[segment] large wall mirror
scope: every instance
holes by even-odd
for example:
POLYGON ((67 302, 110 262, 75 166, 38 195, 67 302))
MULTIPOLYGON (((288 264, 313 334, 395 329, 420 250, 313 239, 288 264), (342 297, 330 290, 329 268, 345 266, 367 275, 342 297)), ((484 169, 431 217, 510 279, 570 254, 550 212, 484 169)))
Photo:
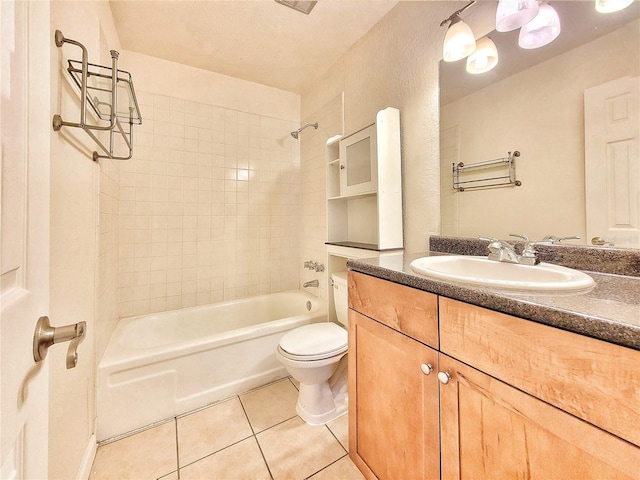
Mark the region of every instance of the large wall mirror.
MULTIPOLYGON (((466 73, 466 60, 440 64, 440 92, 441 210, 442 234, 473 237, 482 235, 509 239, 509 233, 525 234, 536 240, 550 234, 560 237, 580 236, 581 240, 566 243, 589 244, 596 235, 617 247, 640 248, 640 164, 638 148, 640 102, 638 95, 640 68, 640 1, 621 11, 608 14, 596 13, 593 1, 556 1, 552 3, 563 23, 561 35, 547 46, 532 51, 518 48, 518 31, 502 33, 493 32, 488 35, 497 45, 500 61, 495 69, 480 75, 466 73), (515 176, 522 185, 459 190, 453 188, 453 164, 467 165, 505 157, 512 151, 521 152, 515 163, 515 176), (628 117, 634 126, 613 140, 605 135, 608 126, 628 117)), ((503 176, 502 166, 484 168, 482 176, 503 176)))

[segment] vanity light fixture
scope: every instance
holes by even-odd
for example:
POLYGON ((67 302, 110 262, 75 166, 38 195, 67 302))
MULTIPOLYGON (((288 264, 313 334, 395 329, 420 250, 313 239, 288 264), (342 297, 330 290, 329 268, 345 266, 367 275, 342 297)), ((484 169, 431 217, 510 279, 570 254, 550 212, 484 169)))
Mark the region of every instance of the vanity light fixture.
POLYGON ((491 70, 498 64, 498 52, 495 44, 489 37, 484 37, 476 42, 476 50, 467 58, 466 69, 467 72, 473 74, 480 74, 491 70))
POLYGON ((518 29, 535 18, 538 13, 539 8, 539 4, 537 0, 499 0, 496 15, 496 30, 500 32, 506 32, 518 29))
POLYGON ((448 23, 449 27, 445 35, 443 46, 443 59, 448 62, 456 61, 466 57, 476 49, 476 44, 475 37, 470 27, 460 18, 460 14, 477 2, 474 0, 468 4, 455 12, 446 19, 441 22, 440 26, 444 26, 448 23))
POLYGON ((623 9, 629 6, 634 0, 595 0, 595 6, 596 10, 601 13, 609 13, 618 11, 623 9))
POLYGON ((523 26, 520 31, 518 43, 521 48, 526 49, 533 49, 541 47, 550 43, 557 38, 561 31, 561 26, 559 17, 555 9, 547 3, 544 3, 539 6, 539 11, 535 18, 523 26))

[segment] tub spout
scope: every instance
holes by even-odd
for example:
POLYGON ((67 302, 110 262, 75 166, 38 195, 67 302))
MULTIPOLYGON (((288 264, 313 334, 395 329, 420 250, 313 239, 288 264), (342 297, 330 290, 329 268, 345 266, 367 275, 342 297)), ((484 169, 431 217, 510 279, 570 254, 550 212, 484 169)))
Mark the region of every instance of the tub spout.
POLYGON ((316 279, 303 283, 303 288, 312 287, 319 287, 319 281, 316 279))

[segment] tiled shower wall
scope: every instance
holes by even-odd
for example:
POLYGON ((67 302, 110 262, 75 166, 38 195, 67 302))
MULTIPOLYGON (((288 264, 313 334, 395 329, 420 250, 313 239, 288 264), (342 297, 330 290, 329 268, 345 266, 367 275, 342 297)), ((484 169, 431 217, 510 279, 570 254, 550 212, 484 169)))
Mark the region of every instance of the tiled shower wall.
POLYGON ((297 125, 288 121, 140 91, 138 96, 144 124, 134 129, 135 154, 133 160, 120 163, 119 242, 119 303, 121 317, 182 308, 299 288, 299 264, 300 178, 299 145, 289 134, 297 125))

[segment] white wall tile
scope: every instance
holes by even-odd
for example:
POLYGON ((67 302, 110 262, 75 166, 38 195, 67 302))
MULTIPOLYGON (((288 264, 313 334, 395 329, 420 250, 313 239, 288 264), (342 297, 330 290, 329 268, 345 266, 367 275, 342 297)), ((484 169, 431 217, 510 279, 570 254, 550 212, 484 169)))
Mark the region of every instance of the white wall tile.
MULTIPOLYGON (((297 127, 291 122, 171 97, 140 92, 149 112, 134 158, 119 172, 119 189, 104 182, 104 190, 115 189, 119 198, 119 244, 116 248, 119 258, 114 269, 119 274, 120 316, 134 315, 186 307, 297 288, 299 284, 299 238, 301 208, 299 146, 287 133, 297 127)), ((104 222, 114 224, 105 212, 104 222)))

